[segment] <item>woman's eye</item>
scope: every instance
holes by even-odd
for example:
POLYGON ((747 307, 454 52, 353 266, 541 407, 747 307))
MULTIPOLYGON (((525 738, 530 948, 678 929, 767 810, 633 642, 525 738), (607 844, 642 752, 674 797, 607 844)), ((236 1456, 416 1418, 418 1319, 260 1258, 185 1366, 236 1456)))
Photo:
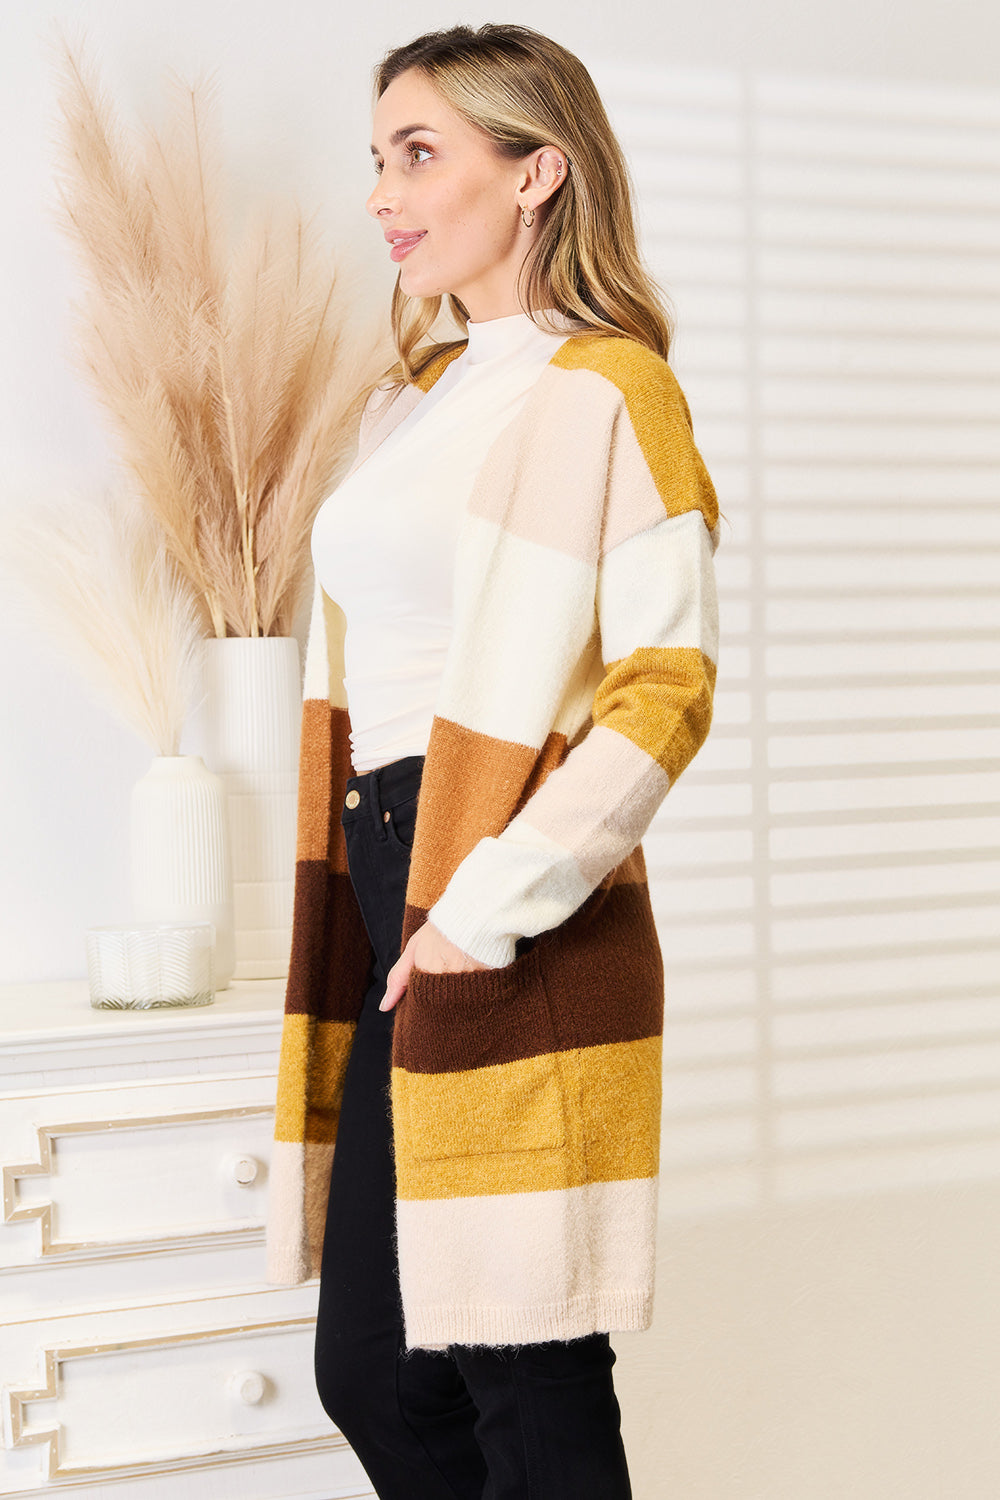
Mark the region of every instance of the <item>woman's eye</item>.
POLYGON ((411 142, 407 147, 412 164, 419 164, 418 157, 428 158, 431 154, 431 150, 415 142, 411 142))

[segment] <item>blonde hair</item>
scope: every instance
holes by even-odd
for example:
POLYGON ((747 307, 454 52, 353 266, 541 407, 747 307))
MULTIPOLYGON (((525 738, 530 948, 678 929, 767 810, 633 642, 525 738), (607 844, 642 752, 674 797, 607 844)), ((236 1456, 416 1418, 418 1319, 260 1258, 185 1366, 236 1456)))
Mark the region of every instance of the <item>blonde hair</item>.
MULTIPOLYGON (((386 54, 374 71, 376 101, 396 78, 412 68, 423 74, 457 113, 489 137, 498 153, 515 160, 547 145, 558 147, 569 161, 566 178, 547 204, 543 224, 520 272, 517 295, 530 316, 549 307, 582 323, 582 331, 609 336, 629 336, 667 359, 673 324, 663 296, 641 262, 636 239, 631 180, 623 154, 592 79, 579 59, 554 41, 524 26, 487 24, 475 30, 463 25, 425 35, 386 54)), ((401 365, 388 379, 394 384, 413 383, 443 346, 420 346, 439 315, 442 297, 408 298, 396 282, 391 307, 393 338, 401 365)), ((468 324, 468 313, 458 298, 448 295, 450 309, 461 328, 468 324)))

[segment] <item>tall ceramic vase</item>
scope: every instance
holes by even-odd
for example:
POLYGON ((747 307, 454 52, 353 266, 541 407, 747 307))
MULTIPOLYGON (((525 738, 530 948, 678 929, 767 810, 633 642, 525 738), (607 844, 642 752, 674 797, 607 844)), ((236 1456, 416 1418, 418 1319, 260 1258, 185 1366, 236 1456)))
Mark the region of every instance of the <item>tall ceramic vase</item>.
POLYGON ((301 685, 298 642, 292 637, 246 638, 207 639, 204 660, 205 696, 200 715, 206 763, 221 776, 226 789, 232 854, 237 978, 269 978, 287 975, 290 948, 295 861, 296 808, 301 707, 301 685))
POLYGON ((199 755, 155 757, 148 772, 134 785, 131 803, 131 852, 133 908, 138 921, 189 922, 212 922, 215 928, 215 988, 225 988, 233 976, 235 962, 231 865, 224 788, 220 779, 210 772, 199 755))

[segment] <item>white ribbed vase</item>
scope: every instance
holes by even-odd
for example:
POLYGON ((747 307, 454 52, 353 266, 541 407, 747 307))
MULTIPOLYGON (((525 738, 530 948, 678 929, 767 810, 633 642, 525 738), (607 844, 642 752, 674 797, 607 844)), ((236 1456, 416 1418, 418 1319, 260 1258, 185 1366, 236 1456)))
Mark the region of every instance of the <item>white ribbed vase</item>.
POLYGON ((204 667, 205 698, 200 714, 206 763, 222 778, 226 788, 232 856, 237 978, 272 978, 287 975, 290 948, 295 864, 297 780, 302 699, 298 643, 294 637, 235 638, 205 640, 204 667))
POLYGON ((228 986, 234 971, 232 878, 224 787, 220 779, 206 768, 201 755, 155 757, 148 772, 134 785, 131 802, 131 846, 132 892, 135 917, 142 922, 211 922, 215 929, 215 985, 218 990, 228 986))

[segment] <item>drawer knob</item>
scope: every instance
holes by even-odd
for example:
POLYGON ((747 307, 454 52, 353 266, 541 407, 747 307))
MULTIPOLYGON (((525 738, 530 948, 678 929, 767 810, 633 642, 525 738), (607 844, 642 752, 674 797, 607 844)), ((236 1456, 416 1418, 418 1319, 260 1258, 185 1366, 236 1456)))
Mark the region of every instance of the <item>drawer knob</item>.
POLYGON ((264 1398, 267 1388, 267 1381, 263 1375, 255 1371, 242 1371, 231 1377, 229 1383, 231 1391, 246 1405, 251 1406, 259 1404, 264 1398))
POLYGON ((237 1184, 241 1186, 251 1186, 257 1180, 261 1166, 256 1159, 250 1156, 235 1157, 232 1162, 232 1173, 237 1184))

